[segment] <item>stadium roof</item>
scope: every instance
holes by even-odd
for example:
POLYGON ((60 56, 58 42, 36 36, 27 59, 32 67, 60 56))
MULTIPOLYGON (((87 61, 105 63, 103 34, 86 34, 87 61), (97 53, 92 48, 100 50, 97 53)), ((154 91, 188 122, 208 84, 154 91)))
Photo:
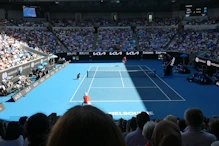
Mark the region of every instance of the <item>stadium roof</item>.
POLYGON ((0 8, 15 9, 21 9, 22 4, 23 5, 29 5, 29 6, 33 5, 42 6, 42 9, 48 12, 64 12, 98 12, 139 12, 160 11, 166 11, 185 10, 185 5, 188 4, 192 4, 200 6, 206 6, 210 8, 215 8, 213 7, 219 8, 219 0, 101 0, 104 1, 98 0, 0 0, 0 8))

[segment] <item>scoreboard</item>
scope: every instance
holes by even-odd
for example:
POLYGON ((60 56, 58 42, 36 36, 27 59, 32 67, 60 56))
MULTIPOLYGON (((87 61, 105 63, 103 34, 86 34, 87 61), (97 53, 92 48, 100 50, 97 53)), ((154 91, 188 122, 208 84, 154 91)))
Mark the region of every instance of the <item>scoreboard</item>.
POLYGON ((185 5, 185 15, 186 17, 195 16, 207 16, 207 10, 208 12, 207 7, 208 6, 197 6, 190 4, 192 5, 189 4, 187 5, 185 5))

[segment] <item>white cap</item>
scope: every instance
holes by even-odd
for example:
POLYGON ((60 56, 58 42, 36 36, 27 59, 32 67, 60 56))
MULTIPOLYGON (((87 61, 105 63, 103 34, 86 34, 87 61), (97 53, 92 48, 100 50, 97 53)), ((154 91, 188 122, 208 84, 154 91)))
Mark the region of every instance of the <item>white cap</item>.
POLYGON ((87 94, 89 93, 85 92, 85 96, 89 95, 87 94))

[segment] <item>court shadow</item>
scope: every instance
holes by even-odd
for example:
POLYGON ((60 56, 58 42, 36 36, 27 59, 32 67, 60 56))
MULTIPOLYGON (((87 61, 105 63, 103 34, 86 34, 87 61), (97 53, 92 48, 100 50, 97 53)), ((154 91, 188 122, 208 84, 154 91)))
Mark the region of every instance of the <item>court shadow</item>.
MULTIPOLYGON (((159 72, 159 74, 161 69, 162 71, 162 67, 160 64, 160 70, 158 70, 158 64, 156 64, 160 62, 154 61, 148 61, 148 65, 151 67, 148 67, 146 63, 144 61, 142 62, 136 62, 136 65, 132 63, 133 64, 126 63, 125 66, 127 71, 129 75, 129 79, 131 82, 132 86, 134 86, 140 98, 144 104, 144 105, 147 110, 151 110, 146 108, 146 103, 148 107, 148 102, 153 103, 151 102, 156 102, 156 103, 160 102, 173 101, 185 101, 185 99, 181 96, 171 87, 162 79, 165 77, 161 77, 156 73, 159 72)), ((167 77, 170 78, 174 78, 172 77, 167 77)), ((126 83, 124 83, 125 85, 126 87, 126 83)), ((120 77, 123 78, 123 76, 120 77)))

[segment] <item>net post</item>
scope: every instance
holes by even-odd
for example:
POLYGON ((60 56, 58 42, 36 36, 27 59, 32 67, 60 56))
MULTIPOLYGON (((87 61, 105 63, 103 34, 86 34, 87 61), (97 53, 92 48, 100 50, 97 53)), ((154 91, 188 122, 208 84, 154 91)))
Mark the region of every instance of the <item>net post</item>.
POLYGON ((87 79, 88 77, 88 70, 87 72, 87 79))

